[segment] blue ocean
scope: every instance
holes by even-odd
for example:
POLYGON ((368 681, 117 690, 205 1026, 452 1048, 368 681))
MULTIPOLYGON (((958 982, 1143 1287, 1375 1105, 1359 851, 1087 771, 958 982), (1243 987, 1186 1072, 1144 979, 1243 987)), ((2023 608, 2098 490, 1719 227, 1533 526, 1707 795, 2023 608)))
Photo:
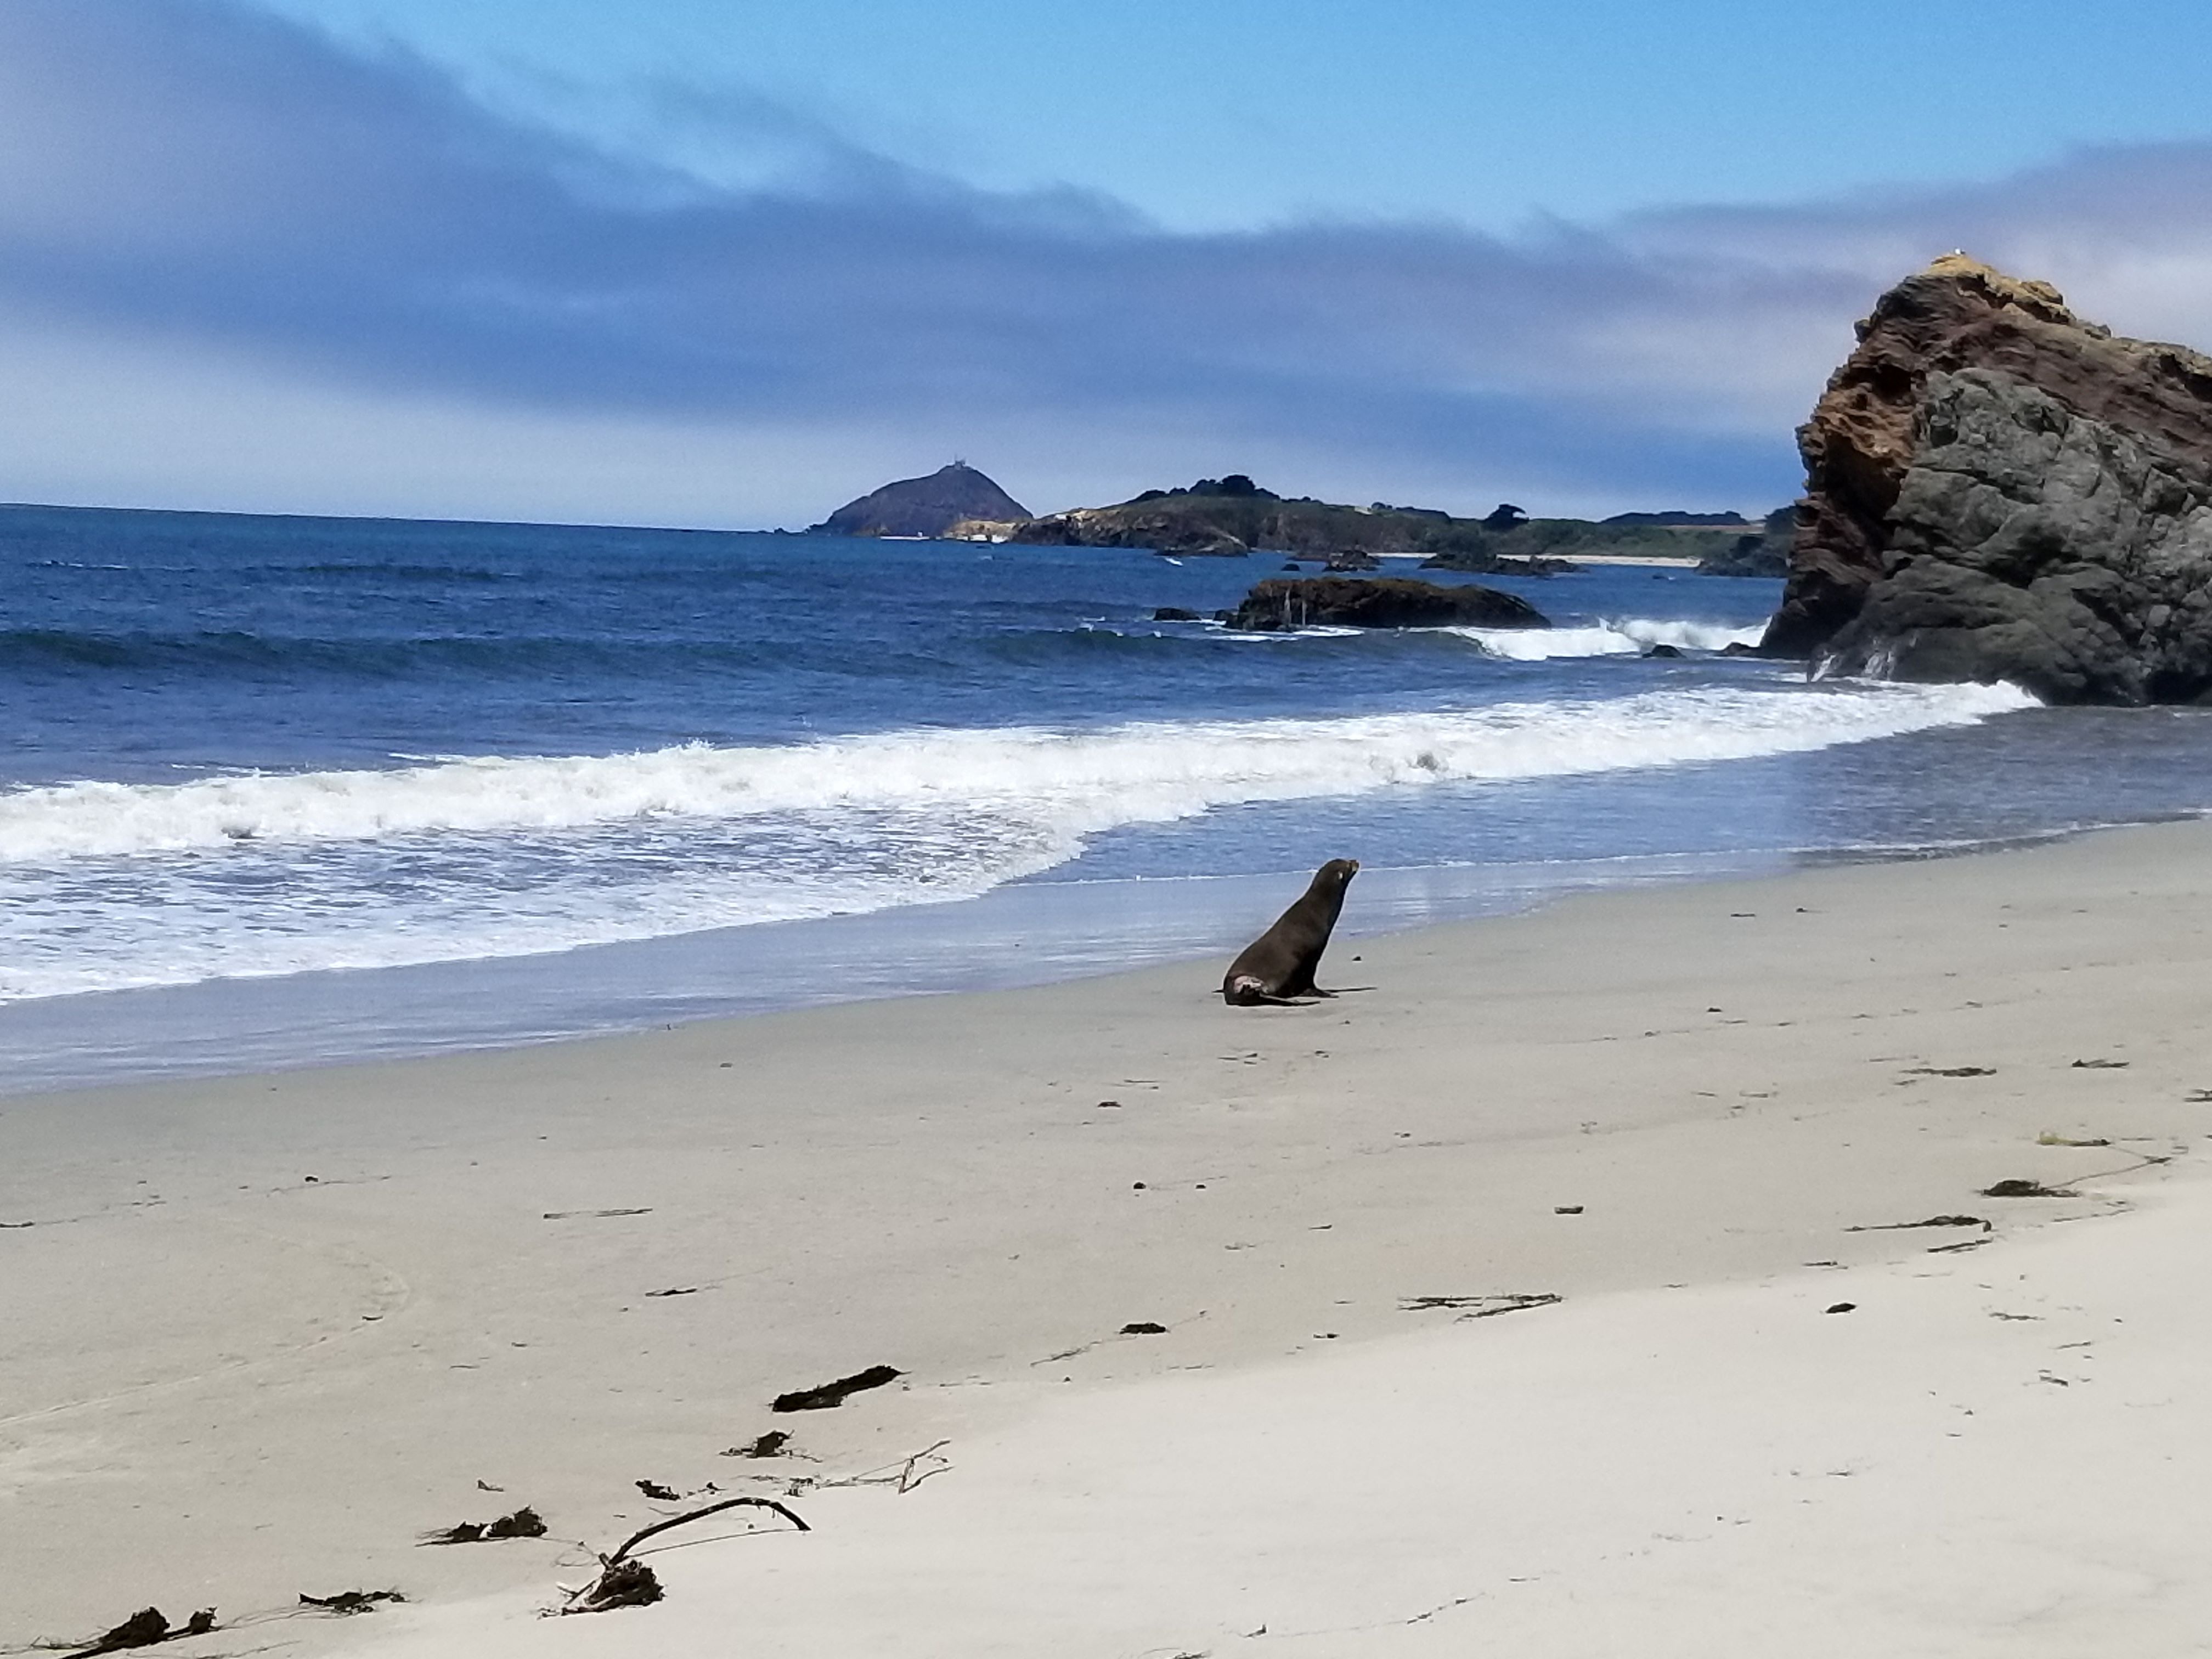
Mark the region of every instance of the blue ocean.
POLYGON ((11 1090, 133 1075, 304 1063, 562 1036, 855 997, 1018 983, 1231 949, 1273 916, 1326 857, 1362 860, 1344 926, 1353 933, 1526 906, 1570 890, 1778 868, 1806 860, 1924 855, 2212 806, 2212 713, 2045 708, 2010 689, 1808 681, 1797 667, 1721 654, 1757 636, 1780 585, 1635 566, 1503 580, 1553 619, 1552 630, 1237 633, 1212 622, 1154 622, 1160 606, 1210 614, 1278 568, 1275 558, 1167 560, 1146 552, 633 529, 238 516, 25 507, 0 508, 0 1066, 11 1090))

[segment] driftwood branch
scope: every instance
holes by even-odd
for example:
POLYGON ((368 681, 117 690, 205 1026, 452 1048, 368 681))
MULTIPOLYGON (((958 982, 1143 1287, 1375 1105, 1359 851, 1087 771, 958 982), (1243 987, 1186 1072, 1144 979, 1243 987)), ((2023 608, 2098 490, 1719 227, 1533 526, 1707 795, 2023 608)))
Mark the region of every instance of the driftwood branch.
POLYGON ((663 1519, 636 1531, 610 1553, 599 1557, 602 1571, 593 1582, 569 1593, 567 1603, 558 1610, 562 1614, 589 1613, 650 1605, 662 1599, 663 1591, 651 1567, 632 1557, 632 1552, 644 1540, 671 1529, 738 1507, 754 1507, 769 1510, 788 1520, 799 1531, 811 1530, 801 1516, 777 1500, 756 1497, 736 1497, 663 1519))
POLYGON ((603 1565, 610 1568, 623 1561, 641 1541, 672 1528, 732 1508, 745 1506, 766 1508, 785 1517, 800 1532, 811 1529, 801 1516, 777 1500, 757 1497, 734 1497, 655 1522, 637 1531, 602 1559, 603 1565))

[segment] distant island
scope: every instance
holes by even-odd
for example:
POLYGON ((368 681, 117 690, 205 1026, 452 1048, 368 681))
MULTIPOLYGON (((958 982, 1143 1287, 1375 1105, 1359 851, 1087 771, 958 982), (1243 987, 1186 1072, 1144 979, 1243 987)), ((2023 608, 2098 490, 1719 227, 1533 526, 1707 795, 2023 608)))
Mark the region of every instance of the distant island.
POLYGON ((841 507, 823 521, 810 527, 811 532, 857 537, 941 538, 962 523, 981 520, 1000 522, 1027 520, 1030 512, 984 473, 957 459, 929 476, 896 481, 841 507))
POLYGON ((1370 569, 1383 556, 1418 556, 1427 567, 1480 574, 1551 574, 1570 570, 1579 559, 1662 559, 1694 562, 1711 574, 1781 576, 1791 528, 1787 507, 1759 526, 1735 512, 1701 513, 1677 510, 1619 514, 1604 520, 1529 518, 1518 506, 1504 502, 1481 518, 1462 518, 1437 509, 1376 502, 1363 507, 1281 496, 1237 472, 1173 489, 1155 489, 1115 505, 1031 516, 980 471, 957 464, 925 479, 900 481, 846 506, 815 530, 859 536, 921 536, 1036 545, 1141 548, 1172 556, 1242 556, 1254 553, 1320 562, 1338 571, 1370 569), (994 507, 953 515, 949 502, 988 496, 994 507))

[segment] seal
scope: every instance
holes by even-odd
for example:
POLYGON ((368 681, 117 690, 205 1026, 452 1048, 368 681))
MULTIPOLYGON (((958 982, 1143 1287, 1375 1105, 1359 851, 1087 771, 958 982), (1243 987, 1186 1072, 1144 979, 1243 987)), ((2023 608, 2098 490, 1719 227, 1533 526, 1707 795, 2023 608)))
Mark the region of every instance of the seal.
POLYGON ((1278 1004, 1300 998, 1332 995, 1316 986, 1314 975, 1340 915, 1348 884, 1359 869, 1357 860, 1339 859, 1328 861, 1316 872, 1306 892, 1232 963, 1223 981, 1222 995, 1230 1006, 1278 1004))

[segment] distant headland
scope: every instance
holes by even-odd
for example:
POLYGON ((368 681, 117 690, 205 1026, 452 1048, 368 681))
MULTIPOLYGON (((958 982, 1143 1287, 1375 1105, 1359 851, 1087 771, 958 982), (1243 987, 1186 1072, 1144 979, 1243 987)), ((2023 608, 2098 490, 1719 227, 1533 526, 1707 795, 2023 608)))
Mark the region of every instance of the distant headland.
POLYGON ((814 532, 858 537, 943 537, 961 523, 972 520, 1011 521, 1028 520, 1029 511, 989 477, 959 459, 929 475, 895 481, 841 507, 821 523, 809 527, 814 532))
POLYGON ((1787 509, 1757 526, 1734 512, 1698 513, 1681 510, 1623 514, 1604 520, 1529 518, 1518 506, 1504 502, 1481 518, 1458 518, 1441 510, 1376 501, 1364 507, 1279 495, 1241 472, 1200 479, 1186 487, 1148 489, 1123 503, 1032 516, 982 472, 959 462, 927 477, 898 481, 849 503, 813 529, 824 533, 870 537, 927 537, 1042 545, 1142 548, 1174 556, 1243 556, 1254 552, 1320 562, 1339 570, 1371 568, 1382 556, 1417 557, 1431 567, 1480 573, 1562 571, 1578 560, 1690 562, 1717 574, 1781 575, 1789 536, 1787 509))

